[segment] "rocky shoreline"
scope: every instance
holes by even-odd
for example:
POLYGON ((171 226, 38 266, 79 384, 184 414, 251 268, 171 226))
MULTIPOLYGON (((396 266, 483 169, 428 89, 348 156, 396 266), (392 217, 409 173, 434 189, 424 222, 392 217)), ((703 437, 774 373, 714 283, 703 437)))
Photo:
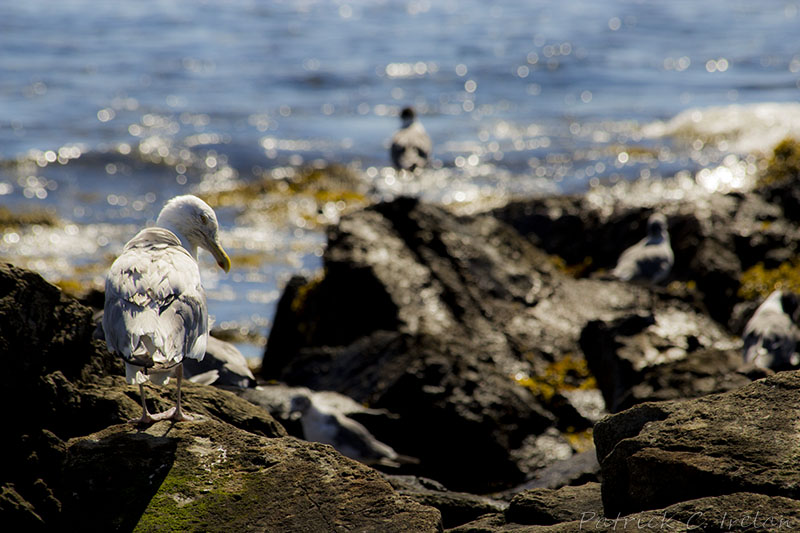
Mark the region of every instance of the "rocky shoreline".
MULTIPOLYGON (((800 523, 796 406, 800 401, 800 372, 777 373, 743 366, 740 335, 745 320, 778 282, 791 289, 797 264, 796 173, 783 169, 784 176, 748 193, 700 193, 677 180, 602 188, 584 195, 518 200, 490 212, 465 216, 406 197, 348 214, 328 230, 323 273, 318 279, 293 278, 284 291, 258 375, 259 388, 186 384, 184 403, 200 420, 173 425, 163 421, 141 430, 123 423, 139 411, 137 391, 124 383, 122 366, 96 337, 93 311, 33 273, 8 264, 0 265, 0 350, 6 361, 1 387, 10 449, 4 453, 0 508, 5 522, 36 531, 439 531, 480 532, 668 529, 672 531, 777 531, 800 523), (289 401, 301 391, 340 395, 352 404, 346 414, 411 462, 372 468, 345 457, 330 446, 301 440, 304 431, 289 401), (662 286, 648 287, 611 280, 606 276, 621 251, 642 237, 649 214, 665 213, 676 257, 673 272, 662 286)), ((169 407, 172 388, 150 390, 156 408, 169 407)))

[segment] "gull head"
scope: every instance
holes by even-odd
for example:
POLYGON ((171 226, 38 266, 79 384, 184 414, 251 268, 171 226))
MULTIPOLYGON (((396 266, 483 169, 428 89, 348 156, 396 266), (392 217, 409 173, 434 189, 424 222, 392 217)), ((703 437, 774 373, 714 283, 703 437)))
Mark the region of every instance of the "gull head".
POLYGON ((181 241, 184 247, 196 258, 197 247, 207 250, 212 255, 219 266, 227 273, 231 266, 230 258, 220 244, 218 235, 219 227, 216 215, 212 208, 202 200, 192 195, 182 195, 170 199, 161 210, 155 225, 171 230, 181 241))
POLYGON ((401 122, 403 127, 407 127, 413 123, 415 119, 415 110, 411 107, 406 107, 402 109, 400 116, 401 122))
POLYGON ((656 238, 664 236, 667 234, 667 219, 662 213, 655 213, 650 216, 647 223, 647 229, 648 235, 652 238, 656 238))

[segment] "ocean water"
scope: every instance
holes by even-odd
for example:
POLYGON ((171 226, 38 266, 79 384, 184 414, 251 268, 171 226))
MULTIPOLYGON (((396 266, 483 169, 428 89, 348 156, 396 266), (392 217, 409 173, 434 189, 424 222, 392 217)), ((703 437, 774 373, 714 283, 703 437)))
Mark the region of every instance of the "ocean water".
MULTIPOLYGON (((0 3, 0 205, 15 212, 50 209, 58 224, 0 228, 0 258, 35 269, 51 280, 101 286, 103 271, 137 229, 153 220, 164 201, 177 193, 223 191, 267 177, 279 179, 306 165, 344 164, 379 198, 406 192, 443 204, 482 206, 513 196, 581 192, 599 183, 687 175, 710 190, 743 188, 756 172, 756 157, 787 135, 800 136, 800 2, 726 0, 653 2, 644 0, 504 1, 490 3, 475 1, 144 0, 121 2, 27 0, 0 3), (434 167, 412 180, 402 180, 388 167, 387 142, 398 125, 399 108, 414 104, 434 143, 434 167)), ((217 327, 250 333, 251 341, 238 344, 248 356, 259 356, 283 283, 294 273, 315 274, 325 242, 320 227, 337 219, 341 204, 321 205, 315 225, 296 213, 307 200, 282 192, 286 212, 254 217, 249 202, 219 208, 223 243, 235 260, 230 275, 219 273, 205 255, 203 273, 217 327)))

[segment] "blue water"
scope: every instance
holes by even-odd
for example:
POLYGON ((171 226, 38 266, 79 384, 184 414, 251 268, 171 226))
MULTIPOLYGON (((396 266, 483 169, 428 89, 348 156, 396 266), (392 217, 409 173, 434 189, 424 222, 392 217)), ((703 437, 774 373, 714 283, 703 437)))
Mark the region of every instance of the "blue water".
MULTIPOLYGON (((349 165, 380 191, 391 192, 386 178, 387 146, 402 105, 414 104, 434 142, 435 169, 421 178, 415 193, 445 203, 511 195, 582 191, 598 182, 669 176, 720 164, 729 152, 744 160, 748 155, 735 148, 743 129, 774 131, 774 123, 793 116, 800 91, 799 1, 685 0, 666 2, 594 0, 568 1, 352 1, 142 0, 123 2, 25 0, 0 3, 0 202, 13 210, 52 207, 65 222, 58 229, 6 229, 0 244, 2 258, 40 270, 48 279, 77 278, 96 283, 103 275, 88 266, 107 263, 139 226, 154 218, 164 201, 175 194, 245 182, 272 170, 322 161, 349 165), (688 119, 658 135, 647 135, 647 127, 682 117, 682 111, 722 107, 719 113, 688 119), (761 108, 740 117, 740 105, 779 103, 765 116, 761 108), (620 156, 624 152, 651 153, 651 157, 620 156), (705 137, 693 127, 718 132, 705 137)), ((232 254, 257 251, 273 258, 225 278, 207 267, 210 305, 218 323, 266 332, 281 285, 292 272, 314 273, 324 241, 319 231, 282 219, 253 222, 242 209, 223 208, 221 218, 232 254)))

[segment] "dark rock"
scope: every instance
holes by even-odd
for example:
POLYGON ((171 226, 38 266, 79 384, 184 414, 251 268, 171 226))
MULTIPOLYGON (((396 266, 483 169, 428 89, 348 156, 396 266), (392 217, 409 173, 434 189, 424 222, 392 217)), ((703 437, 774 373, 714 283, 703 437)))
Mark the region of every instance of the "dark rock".
POLYGON ((407 475, 384 475, 385 478, 399 494, 406 496, 421 504, 436 508, 441 512, 443 527, 448 528, 457 526, 473 520, 485 514, 502 512, 508 507, 507 503, 486 497, 460 492, 450 491, 436 481, 407 475))
POLYGON ((510 379, 476 360, 469 344, 453 339, 446 341, 428 336, 378 332, 357 345, 343 349, 332 357, 329 350, 304 352, 291 366, 297 373, 287 374, 297 381, 317 390, 334 389, 360 402, 382 408, 399 415, 391 434, 375 431, 375 437, 390 444, 401 454, 419 458, 425 475, 451 483, 459 490, 469 488, 474 490, 515 479, 522 481, 522 472, 507 451, 521 447, 528 434, 545 431, 553 422, 553 417, 535 402, 528 391, 510 379), (467 471, 462 467, 465 462, 473 464, 467 471), (472 461, 477 456, 483 459, 479 462, 472 461), (469 447, 458 444, 469 441, 469 447))
POLYGON ((41 532, 46 531, 46 526, 45 522, 39 515, 33 505, 24 499, 16 490, 13 484, 6 484, 0 488, 0 513, 6 526, 16 527, 22 530, 30 532, 41 532))
POLYGON ((580 344, 589 366, 597 380, 609 411, 616 412, 636 403, 650 399, 672 399, 696 396, 733 389, 750 381, 744 377, 733 373, 741 365, 740 342, 726 333, 718 324, 679 302, 664 302, 654 300, 649 312, 639 312, 621 317, 609 322, 597 320, 589 322, 581 335, 580 344))
POLYGON ((582 531, 608 533, 622 531, 632 532, 652 531, 722 533, 737 531, 767 532, 772 531, 792 531, 800 527, 800 501, 783 497, 739 492, 715 497, 706 497, 679 503, 659 510, 644 511, 628 515, 604 515, 595 511, 578 509, 580 516, 578 520, 547 526, 528 526, 506 522, 501 514, 487 515, 467 524, 448 530, 448 533, 571 533, 582 531))
POLYGON ((600 483, 588 483, 580 486, 569 486, 554 490, 541 488, 528 490, 513 497, 508 508, 505 512, 506 521, 523 524, 537 524, 546 525, 578 520, 588 512, 592 512, 599 516, 603 513, 600 483))
POLYGON ((747 492, 800 499, 795 449, 798 436, 794 414, 800 398, 800 372, 781 372, 733 391, 680 402, 667 402, 643 404, 607 418, 596 425, 594 433, 598 456, 602 469, 603 497, 606 514, 610 516, 660 508, 681 501, 736 492, 747 492))
POLYGON ((141 530, 226 531, 441 531, 440 512, 398 495, 378 473, 342 456, 327 446, 306 443, 290 438, 265 438, 210 419, 178 424, 159 422, 141 431, 126 425, 115 425, 98 433, 70 440, 64 472, 65 484, 71 487, 62 523, 69 531, 141 530))
MULTIPOLYGON (((334 390, 363 403, 400 415, 395 435, 375 435, 403 454, 420 458, 419 470, 412 472, 439 480, 455 490, 497 490, 518 484, 538 469, 564 456, 551 445, 559 436, 540 438, 549 430, 580 432, 590 428, 599 414, 583 394, 572 393, 584 386, 589 374, 563 372, 554 383, 540 383, 560 361, 577 353, 579 333, 590 319, 609 320, 647 303, 653 296, 641 288, 589 279, 574 280, 558 272, 547 257, 512 229, 490 216, 457 217, 440 208, 404 198, 343 217, 338 226, 329 230, 323 278, 301 285, 296 280, 283 296, 265 355, 262 377, 319 390, 334 390), (462 465, 476 454, 484 459, 466 473, 462 465), (471 442, 469 453, 461 444, 471 442), (417 436, 428 435, 424 444, 417 436)), ((559 446, 571 448, 564 438, 559 446)))
POLYGON ((509 500, 515 495, 527 490, 542 488, 549 489, 557 489, 567 486, 576 486, 599 481, 600 468, 595 449, 591 449, 577 453, 566 459, 557 461, 540 470, 536 471, 532 479, 523 484, 496 495, 499 499, 509 500))
POLYGON ((698 350, 689 354, 683 359, 651 367, 641 373, 639 381, 624 393, 618 404, 618 410, 623 410, 637 404, 652 401, 678 400, 698 397, 737 389, 766 375, 756 369, 752 372, 743 372, 741 352, 735 349, 723 350, 698 350))

